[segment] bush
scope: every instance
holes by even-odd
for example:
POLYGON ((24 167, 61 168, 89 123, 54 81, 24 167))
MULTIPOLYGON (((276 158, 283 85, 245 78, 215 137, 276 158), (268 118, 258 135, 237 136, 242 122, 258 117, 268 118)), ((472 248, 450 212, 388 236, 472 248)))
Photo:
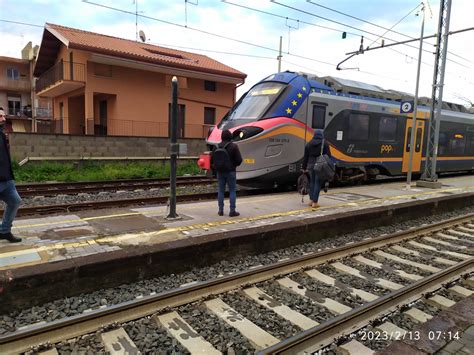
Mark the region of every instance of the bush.
MULTIPOLYGON (((16 181, 26 183, 52 181, 62 181, 66 182, 85 181, 95 181, 125 179, 154 178, 165 178, 170 176, 170 167, 169 162, 164 164, 161 162, 126 162, 122 163, 81 161, 72 163, 46 162, 28 164, 20 167, 17 162, 13 162, 13 168, 16 181)), ((177 175, 180 176, 187 174, 197 175, 201 172, 195 162, 178 164, 177 175)))

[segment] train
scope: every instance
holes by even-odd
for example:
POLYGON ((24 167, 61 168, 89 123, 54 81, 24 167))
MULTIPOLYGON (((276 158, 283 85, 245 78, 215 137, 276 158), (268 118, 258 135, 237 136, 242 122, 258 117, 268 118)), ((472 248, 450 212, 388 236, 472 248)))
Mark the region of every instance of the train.
MULTIPOLYGON (((304 73, 280 72, 269 76, 257 83, 239 99, 218 124, 210 128, 206 142, 210 152, 220 143, 222 130, 227 129, 233 133, 233 140, 239 147, 244 162, 237 169, 237 180, 240 185, 256 187, 281 187, 295 185, 300 173, 305 144, 312 139, 314 129, 323 129, 336 167, 336 180, 342 182, 353 182, 374 179, 379 175, 396 176, 406 174, 408 170, 411 131, 415 131, 415 147, 412 160, 412 170, 415 175, 424 169, 428 136, 430 109, 426 106, 419 106, 415 129, 411 128, 413 113, 402 113, 401 102, 339 92, 304 73)), ((464 171, 474 171, 474 114, 442 109, 441 115, 437 162, 437 173, 464 171)), ((200 159, 198 165, 210 167, 200 159)))

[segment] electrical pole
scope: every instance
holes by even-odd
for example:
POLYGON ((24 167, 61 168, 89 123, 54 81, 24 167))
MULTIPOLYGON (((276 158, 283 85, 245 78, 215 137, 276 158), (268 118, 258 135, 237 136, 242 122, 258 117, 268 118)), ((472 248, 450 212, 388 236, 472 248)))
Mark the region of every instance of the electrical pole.
POLYGON ((422 176, 422 181, 417 181, 417 186, 433 188, 441 188, 441 183, 437 182, 436 168, 436 164, 438 149, 439 134, 442 105, 444 78, 446 62, 449 32, 449 26, 451 6, 451 0, 441 0, 439 15, 438 30, 436 44, 436 49, 431 103, 430 114, 428 142, 426 153, 426 160, 424 172, 422 176))
POLYGON ((177 98, 178 94, 178 80, 176 76, 173 76, 172 81, 172 103, 171 107, 170 128, 170 190, 169 209, 169 213, 166 219, 174 219, 179 218, 176 212, 176 178, 178 146, 177 144, 178 126, 177 122, 178 120, 178 102, 177 98))
POLYGON ((278 62, 278 73, 281 72, 281 67, 282 51, 282 36, 280 36, 279 50, 279 54, 277 58, 278 62))
POLYGON ((419 86, 421 66, 422 52, 424 31, 425 15, 425 5, 423 1, 421 10, 423 14, 422 21, 421 30, 418 59, 417 74, 415 94, 412 124, 409 153, 409 160, 406 186, 407 190, 411 189, 412 170, 413 156, 414 148, 415 144, 416 128, 417 111, 419 86))

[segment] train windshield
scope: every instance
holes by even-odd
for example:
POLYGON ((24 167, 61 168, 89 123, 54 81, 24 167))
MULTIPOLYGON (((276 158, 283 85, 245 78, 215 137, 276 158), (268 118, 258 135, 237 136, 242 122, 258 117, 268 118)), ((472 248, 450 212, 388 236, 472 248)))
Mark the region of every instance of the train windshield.
POLYGON ((259 84, 252 88, 228 113, 223 119, 223 123, 225 121, 241 120, 254 121, 258 120, 275 100, 286 86, 286 84, 271 82, 268 82, 259 84))

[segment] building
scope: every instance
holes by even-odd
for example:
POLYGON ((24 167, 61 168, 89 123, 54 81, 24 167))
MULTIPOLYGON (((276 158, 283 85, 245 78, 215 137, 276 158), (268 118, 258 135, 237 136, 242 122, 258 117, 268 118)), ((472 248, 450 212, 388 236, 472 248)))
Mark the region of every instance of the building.
POLYGON ((40 98, 35 94, 34 87, 33 68, 39 46, 33 47, 30 41, 22 50, 22 58, 0 57, 0 105, 7 114, 7 130, 17 132, 50 132, 51 121, 52 117, 51 100, 47 98, 40 98))
POLYGON ((32 87, 31 78, 30 61, 26 59, 20 59, 0 56, 0 104, 7 116, 7 129, 10 130, 25 132, 30 132, 32 127, 31 96, 32 87))
POLYGON ((246 75, 206 56, 123 39, 52 24, 46 24, 34 69, 36 80, 36 94, 40 97, 53 99, 53 117, 61 133, 84 135, 145 136, 158 136, 165 137, 169 135, 168 121, 171 109, 171 78, 177 75, 179 84, 178 115, 179 136, 186 138, 199 138, 207 136, 208 128, 224 115, 235 102, 236 94, 236 87, 244 82, 246 75))

